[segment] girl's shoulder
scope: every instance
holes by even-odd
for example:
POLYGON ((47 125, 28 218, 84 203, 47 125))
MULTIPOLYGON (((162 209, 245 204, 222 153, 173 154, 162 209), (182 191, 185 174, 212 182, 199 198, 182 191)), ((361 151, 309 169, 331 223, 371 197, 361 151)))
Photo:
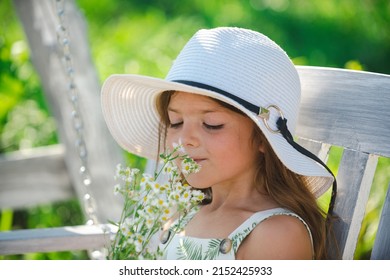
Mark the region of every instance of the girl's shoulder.
POLYGON ((313 243, 310 229, 304 220, 296 214, 288 210, 280 208, 276 208, 256 213, 249 218, 240 228, 235 231, 237 235, 232 238, 242 235, 237 241, 239 245, 237 252, 237 259, 313 259, 313 243), (245 228, 246 225, 250 227, 245 228))

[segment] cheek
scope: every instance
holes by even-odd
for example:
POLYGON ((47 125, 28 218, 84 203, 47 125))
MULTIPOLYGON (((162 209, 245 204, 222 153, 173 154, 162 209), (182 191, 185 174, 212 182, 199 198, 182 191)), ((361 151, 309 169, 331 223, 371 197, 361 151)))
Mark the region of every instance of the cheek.
POLYGON ((167 133, 166 140, 166 144, 165 142, 166 147, 172 149, 173 147, 172 143, 178 143, 178 139, 176 139, 176 138, 173 134, 168 131, 167 133))
POLYGON ((228 136, 224 136, 222 137, 217 137, 212 140, 207 141, 206 145, 210 153, 213 154, 215 160, 217 160, 222 164, 228 162, 232 160, 232 157, 236 157, 236 155, 241 153, 241 148, 242 142, 240 145, 238 138, 236 137, 233 138, 228 136))
POLYGON ((254 144, 251 137, 250 133, 240 131, 241 133, 234 134, 229 137, 223 137, 214 142, 214 150, 218 153, 219 157, 223 161, 231 161, 233 160, 239 162, 245 162, 251 159, 254 155, 258 153, 258 148, 254 147, 254 144))
POLYGON ((244 140, 241 135, 237 132, 232 133, 222 134, 217 137, 211 141, 215 149, 220 150, 226 154, 227 156, 230 152, 234 151, 238 151, 242 149, 245 144, 244 140))

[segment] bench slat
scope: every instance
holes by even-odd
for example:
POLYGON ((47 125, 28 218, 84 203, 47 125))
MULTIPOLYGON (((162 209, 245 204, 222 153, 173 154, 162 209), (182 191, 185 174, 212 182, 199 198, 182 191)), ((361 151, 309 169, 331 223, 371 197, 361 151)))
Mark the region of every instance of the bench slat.
POLYGON ((297 143, 311 152, 316 155, 320 159, 324 162, 326 162, 328 158, 329 153, 331 146, 331 145, 325 143, 315 142, 310 140, 299 138, 296 141, 297 143))
MULTIPOLYGON (((362 221, 364 217, 365 210, 378 159, 377 156, 370 155, 349 150, 344 150, 337 176, 338 186, 338 193, 334 210, 336 214, 340 219, 336 221, 335 226, 336 237, 339 242, 339 248, 342 259, 353 259, 362 221)), ((330 248, 332 254, 336 255, 335 248, 330 248)))
POLYGON ((371 259, 376 260, 390 260, 390 230, 389 232, 390 226, 390 185, 387 191, 385 202, 382 211, 378 229, 371 257, 371 259))
POLYGON ((107 224, 103 224, 101 225, 92 225, 72 226, 56 228, 33 229, 25 230, 17 230, 6 232, 0 232, 0 255, 7 255, 22 254, 32 252, 50 252, 76 250, 90 250, 108 247, 110 240, 110 234, 113 234, 116 230, 114 226, 107 224))
POLYGON ((55 145, 39 148, 37 148, 27 151, 14 152, 0 157, 0 209, 4 208, 19 209, 46 203, 51 203, 54 201, 66 200, 76 196, 73 188, 65 165, 64 152, 64 147, 61 145, 55 145))

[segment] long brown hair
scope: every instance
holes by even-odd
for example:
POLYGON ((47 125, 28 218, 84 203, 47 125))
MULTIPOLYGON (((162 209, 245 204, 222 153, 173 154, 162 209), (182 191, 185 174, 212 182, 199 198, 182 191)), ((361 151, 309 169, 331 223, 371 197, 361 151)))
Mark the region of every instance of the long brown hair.
MULTIPOLYGON (((318 205, 316 199, 309 189, 305 177, 299 175, 289 170, 285 166, 279 159, 258 126, 254 124, 253 138, 253 142, 262 144, 265 152, 259 156, 257 173, 254 179, 257 186, 263 186, 269 196, 281 207, 288 209, 301 217, 307 224, 311 232, 313 240, 315 259, 326 259, 326 215, 318 205)), ((164 146, 169 122, 168 112, 167 109, 172 95, 175 91, 167 91, 159 95, 156 102, 157 109, 161 119, 159 133, 159 149, 164 146)), ((219 100, 213 99, 225 107, 235 112, 246 116, 243 112, 236 108, 219 100)), ((209 188, 206 193, 211 195, 211 189, 209 188)))

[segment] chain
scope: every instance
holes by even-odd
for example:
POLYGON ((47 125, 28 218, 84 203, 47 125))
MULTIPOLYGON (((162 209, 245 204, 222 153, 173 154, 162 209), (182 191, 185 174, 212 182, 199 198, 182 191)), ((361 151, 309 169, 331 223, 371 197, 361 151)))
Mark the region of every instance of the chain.
MULTIPOLYGON (((63 53, 62 56, 63 64, 67 80, 67 95, 72 107, 71 117, 73 128, 76 134, 75 147, 80 160, 80 166, 79 170, 80 178, 83 188, 83 206, 87 219, 86 225, 99 225, 96 208, 96 204, 90 192, 90 188, 92 184, 92 181, 88 164, 88 153, 84 136, 84 125, 79 106, 79 91, 74 78, 75 73, 70 48, 70 44, 68 27, 65 21, 65 17, 64 0, 56 0, 56 12, 58 20, 58 26, 56 32, 58 45, 62 48, 63 53)), ((105 253, 99 250, 95 250, 89 253, 91 258, 96 259, 101 259, 105 257, 105 253)))

